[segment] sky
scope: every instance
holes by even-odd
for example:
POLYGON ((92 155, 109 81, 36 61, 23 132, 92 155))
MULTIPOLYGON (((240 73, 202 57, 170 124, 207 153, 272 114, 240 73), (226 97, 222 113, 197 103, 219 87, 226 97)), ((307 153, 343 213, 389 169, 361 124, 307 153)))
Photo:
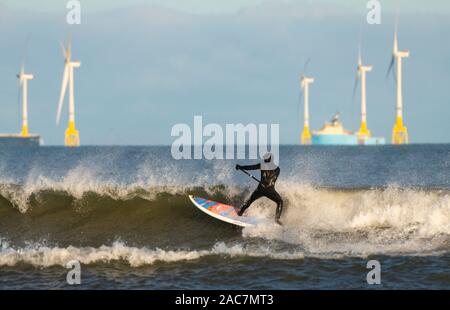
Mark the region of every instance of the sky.
MULTIPOLYGON (((260 5, 270 1, 264 0, 167 0, 129 0, 125 1, 109 0, 86 0, 80 1, 89 12, 95 12, 142 4, 153 4, 183 11, 195 14, 222 13, 235 13, 244 8, 260 5)), ((450 12, 450 3, 446 0, 421 1, 419 0, 385 0, 381 2, 385 9, 389 11, 416 12, 432 12, 437 13, 443 11, 450 12)), ((14 0, 3 0, 2 3, 10 8, 19 9, 32 9, 42 12, 59 11, 66 0, 40 0, 38 4, 14 0)), ((351 11, 360 11, 367 1, 363 0, 310 0, 306 1, 302 0, 273 0, 269 2, 280 3, 322 3, 344 5, 351 11)))
POLYGON ((0 133, 20 132, 17 75, 24 58, 27 71, 35 75, 35 79, 29 82, 29 116, 30 130, 41 135, 47 145, 62 145, 67 121, 67 104, 63 111, 61 124, 56 127, 55 120, 63 70, 63 59, 59 44, 71 33, 73 40, 73 57, 81 61, 81 67, 75 71, 76 118, 82 144, 137 144, 172 144, 171 127, 178 123, 192 124, 194 115, 203 115, 203 123, 255 123, 280 124, 280 143, 298 144, 301 129, 302 109, 299 103, 299 81, 306 59, 311 59, 306 73, 316 79, 310 90, 311 129, 317 130, 339 110, 346 129, 357 130, 359 126, 359 97, 352 98, 358 47, 360 42, 364 62, 373 65, 375 70, 367 75, 368 125, 374 136, 385 136, 389 141, 395 117, 395 96, 394 79, 385 77, 391 56, 394 24, 398 15, 400 47, 411 51, 411 56, 404 61, 404 120, 413 143, 450 143, 450 74, 450 41, 443 39, 450 29, 450 1, 382 1, 382 21, 380 25, 368 25, 366 21, 366 0, 279 1, 251 0, 204 1, 200 0, 134 0, 126 1, 96 0, 82 1, 82 24, 69 26, 66 22, 66 0, 19 1, 0 0, 0 106, 0 133))

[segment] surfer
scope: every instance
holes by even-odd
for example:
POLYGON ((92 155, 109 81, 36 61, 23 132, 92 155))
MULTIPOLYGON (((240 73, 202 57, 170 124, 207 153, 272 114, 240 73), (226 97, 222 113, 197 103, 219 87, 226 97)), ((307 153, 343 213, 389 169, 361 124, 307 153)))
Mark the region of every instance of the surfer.
POLYGON ((270 153, 266 153, 263 157, 263 161, 259 164, 244 166, 236 165, 236 170, 256 170, 261 170, 261 179, 257 188, 251 195, 244 203, 238 212, 238 216, 242 216, 246 209, 256 200, 262 197, 266 197, 271 200, 275 202, 277 205, 275 221, 281 225, 280 219, 283 208, 283 201, 281 197, 275 189, 275 184, 280 173, 280 169, 273 161, 273 155, 270 153))

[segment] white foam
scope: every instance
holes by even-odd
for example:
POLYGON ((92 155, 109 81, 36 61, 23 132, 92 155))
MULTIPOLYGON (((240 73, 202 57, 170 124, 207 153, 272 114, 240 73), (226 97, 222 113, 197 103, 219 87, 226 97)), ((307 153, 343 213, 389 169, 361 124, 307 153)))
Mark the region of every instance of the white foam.
POLYGON ((305 255, 301 252, 282 252, 274 253, 270 248, 266 247, 249 248, 239 244, 229 246, 222 242, 218 243, 208 250, 175 250, 151 249, 144 247, 141 248, 128 246, 124 243, 119 241, 114 242, 111 246, 104 245, 97 248, 93 247, 76 247, 70 246, 66 248, 44 246, 39 244, 33 244, 23 248, 16 248, 12 247, 5 241, 0 241, 0 266, 13 266, 20 263, 30 264, 37 267, 64 266, 68 262, 72 260, 77 260, 82 264, 107 263, 118 261, 123 261, 134 267, 153 264, 156 262, 172 263, 181 261, 194 260, 207 256, 218 255, 222 255, 230 257, 246 256, 253 257, 270 257, 276 259, 302 259, 305 255))
POLYGON ((216 193, 218 189, 214 185, 224 184, 229 186, 219 188, 223 194, 229 197, 237 195, 242 190, 237 186, 229 185, 232 173, 225 162, 211 162, 215 177, 212 185, 210 176, 202 173, 191 174, 187 177, 178 170, 178 166, 160 163, 158 158, 147 158, 137 169, 136 175, 131 178, 131 182, 120 182, 121 177, 105 174, 102 165, 95 165, 100 159, 103 163, 108 160, 103 158, 96 159, 94 155, 92 161, 86 159, 67 171, 64 176, 53 176, 42 173, 39 168, 34 168, 29 171, 25 182, 16 182, 10 178, 1 177, 0 184, 0 194, 6 198, 22 213, 26 213, 30 207, 30 197, 34 194, 39 201, 39 193, 49 191, 66 193, 76 200, 82 200, 87 193, 94 193, 117 200, 127 200, 139 197, 148 200, 154 200, 158 193, 179 194, 187 195, 186 190, 195 187, 200 187, 206 190, 211 195, 216 193))
MULTIPOLYGON (((284 225, 282 229, 276 225, 261 225, 244 229, 243 233, 244 237, 259 237, 271 240, 277 240, 301 246, 309 253, 341 253, 345 255, 367 255, 376 253, 391 254, 420 254, 443 250, 450 251, 450 195, 446 192, 430 192, 392 187, 381 190, 341 191, 317 189, 307 185, 281 183, 278 188, 288 205, 282 218, 284 225)), ((261 214, 273 219, 275 207, 274 203, 263 199, 255 204, 250 210, 252 215, 261 214)))
MULTIPOLYGON (((418 255, 443 250, 450 251, 450 195, 448 191, 427 191, 415 189, 404 189, 394 186, 384 189, 346 191, 319 189, 306 184, 281 181, 276 185, 283 198, 286 206, 282 220, 284 224, 283 228, 269 224, 243 229, 243 235, 246 239, 255 237, 280 241, 301 247, 309 254, 340 255, 365 255, 373 253, 400 254, 414 253, 418 255)), ((176 172, 174 167, 163 167, 157 162, 143 164, 136 179, 132 184, 120 184, 105 176, 91 164, 80 164, 59 179, 41 175, 37 170, 31 170, 27 180, 23 186, 3 184, 0 188, 0 194, 16 204, 21 212, 28 211, 30 195, 47 190, 67 192, 76 199, 82 199, 86 193, 91 192, 117 199, 131 199, 137 197, 152 200, 161 192, 186 195, 187 185, 171 185, 176 172)), ((275 214, 275 204, 267 199, 260 199, 248 211, 249 215, 261 216, 271 220, 275 214)), ((219 179, 224 182, 231 177, 230 170, 224 163, 213 164, 213 168, 219 179)), ((243 190, 234 185, 218 189, 231 198, 243 190)), ((203 186, 210 181, 200 176, 188 186, 203 186)), ((210 194, 217 190, 211 187, 210 194)))

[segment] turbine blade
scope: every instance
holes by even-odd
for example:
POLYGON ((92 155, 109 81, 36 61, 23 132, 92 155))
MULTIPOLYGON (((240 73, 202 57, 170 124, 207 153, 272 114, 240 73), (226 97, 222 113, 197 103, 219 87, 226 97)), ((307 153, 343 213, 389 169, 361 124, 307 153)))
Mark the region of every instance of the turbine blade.
POLYGON ((60 117, 64 101, 64 98, 67 87, 68 82, 69 78, 69 65, 65 65, 62 83, 60 96, 57 113, 56 119, 56 123, 58 126, 60 119, 60 117))
POLYGON ((394 54, 398 52, 398 23, 396 22, 395 28, 394 39, 393 52, 394 54))
POLYGON ((24 52, 23 50, 22 66, 25 66, 27 60, 27 56, 28 48, 31 36, 30 34, 29 34, 26 39, 25 43, 24 52))
POLYGON ((354 104, 357 89, 359 84, 359 72, 358 72, 355 77, 353 92, 352 97, 352 101, 354 104))
POLYGON ((302 74, 305 75, 306 73, 307 68, 311 60, 311 57, 309 57, 305 63, 304 65, 303 72, 302 74))
POLYGON ((391 59, 391 61, 387 71, 386 78, 388 78, 394 66, 395 62, 395 56, 393 55, 391 59))
POLYGON ((396 85, 397 83, 397 69, 394 65, 393 72, 393 78, 395 82, 396 85))
POLYGON ((361 47, 359 44, 358 51, 358 65, 361 66, 362 64, 362 58, 361 51, 361 47))
POLYGON ((17 76, 19 80, 19 86, 22 87, 24 79, 24 75, 25 71, 24 68, 24 64, 22 63, 20 71, 18 75, 17 76))
POLYGON ((398 52, 398 40, 397 33, 395 34, 394 43, 394 49, 393 47, 394 53, 396 53, 398 52))
POLYGON ((69 62, 71 59, 71 55, 72 41, 71 34, 69 34, 68 39, 67 51, 69 62))
POLYGON ((67 53, 64 45, 61 41, 59 42, 63 55, 63 56, 66 60, 67 57, 67 53))

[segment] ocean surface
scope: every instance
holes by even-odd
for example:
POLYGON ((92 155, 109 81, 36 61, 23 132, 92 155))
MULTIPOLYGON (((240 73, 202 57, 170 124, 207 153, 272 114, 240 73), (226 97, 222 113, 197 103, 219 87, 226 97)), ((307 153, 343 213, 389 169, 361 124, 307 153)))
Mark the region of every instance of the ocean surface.
POLYGON ((282 146, 280 150, 281 173, 277 187, 285 202, 282 227, 274 224, 275 204, 262 198, 248 210, 249 214, 267 219, 260 226, 242 229, 216 220, 196 209, 188 199, 188 193, 239 206, 257 184, 234 167, 237 162, 244 164, 255 162, 246 160, 172 160, 170 147, 93 146, 70 149, 59 147, 21 148, 0 148, 0 289, 416 289, 420 288, 450 289, 450 144, 440 145, 377 146, 369 147, 322 147, 282 146), (67 263, 77 259, 81 265, 81 285, 71 286, 66 283, 67 263), (378 260, 381 265, 381 285, 369 285, 366 280, 368 260, 378 260))

